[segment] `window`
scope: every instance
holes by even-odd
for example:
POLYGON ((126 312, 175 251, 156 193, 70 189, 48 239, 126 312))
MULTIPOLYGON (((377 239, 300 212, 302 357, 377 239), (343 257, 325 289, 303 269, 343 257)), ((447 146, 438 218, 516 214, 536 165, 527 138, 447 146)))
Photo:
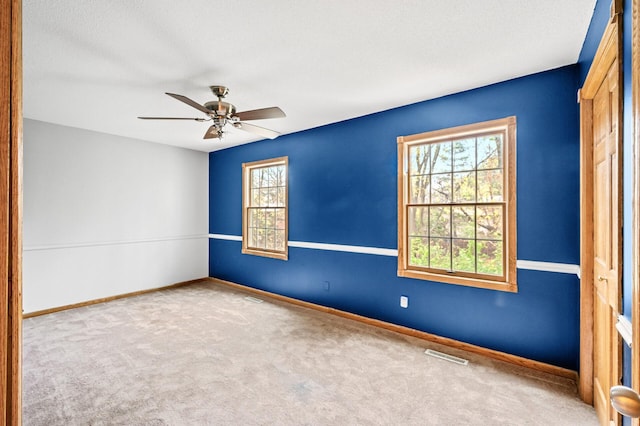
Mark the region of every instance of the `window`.
POLYGON ((515 151, 516 118, 508 118, 402 137, 398 137, 398 209, 398 276, 516 292, 516 258, 515 151))
POLYGON ((287 187, 288 157, 282 157, 273 159, 247 163, 243 163, 243 220, 242 253, 251 254, 287 260, 288 256, 287 244, 288 240, 288 204, 287 187))

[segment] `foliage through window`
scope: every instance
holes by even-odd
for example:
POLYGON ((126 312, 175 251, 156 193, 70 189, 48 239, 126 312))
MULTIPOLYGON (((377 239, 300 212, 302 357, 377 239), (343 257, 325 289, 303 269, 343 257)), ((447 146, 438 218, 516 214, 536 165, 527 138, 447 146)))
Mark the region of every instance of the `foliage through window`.
POLYGON ((510 118, 398 138, 399 166, 399 275, 444 282, 515 291, 515 116, 510 118))
POLYGON ((243 234, 242 238, 243 246, 242 253, 259 255, 286 260, 288 256, 287 244, 288 234, 287 219, 288 215, 287 190, 287 177, 288 161, 287 157, 278 158, 243 164, 243 234))

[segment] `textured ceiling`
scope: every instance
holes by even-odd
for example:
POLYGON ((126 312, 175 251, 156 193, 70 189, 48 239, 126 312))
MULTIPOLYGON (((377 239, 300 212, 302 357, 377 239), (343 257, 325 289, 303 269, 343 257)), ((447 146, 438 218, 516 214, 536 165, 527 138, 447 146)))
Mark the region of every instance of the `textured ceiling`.
POLYGON ((227 99, 241 111, 277 105, 287 113, 286 118, 250 122, 286 134, 570 64, 576 63, 595 5, 595 0, 329 0, 312 2, 291 0, 252 1, 174 0, 112 0, 108 1, 48 0, 27 0, 23 2, 24 96, 24 116, 28 118, 204 151, 210 151, 261 139, 252 134, 233 129, 222 139, 201 139, 210 123, 137 120, 138 115, 155 116, 203 117, 198 111, 164 94, 172 91, 202 103, 215 99, 207 86, 221 84, 231 88, 227 99))

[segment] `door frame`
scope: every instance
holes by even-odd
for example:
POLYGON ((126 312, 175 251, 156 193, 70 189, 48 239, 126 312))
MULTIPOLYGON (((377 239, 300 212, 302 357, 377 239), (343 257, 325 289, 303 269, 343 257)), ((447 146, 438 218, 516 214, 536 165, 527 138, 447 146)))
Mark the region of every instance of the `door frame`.
POLYGON ((21 425, 21 366, 22 302, 22 127, 23 123, 22 108, 22 0, 0 0, 0 140, 0 236, 0 316, 0 425, 21 425))
MULTIPOLYGON (((632 265, 626 265, 632 267, 632 343, 631 378, 632 386, 636 391, 640 391, 640 264, 640 142, 640 15, 640 0, 633 0, 632 11, 632 48, 631 69, 632 91, 632 153, 633 157, 632 164, 632 180, 633 184, 632 193, 632 265)), ((640 425, 639 419, 633 419, 632 425, 640 425)))
MULTIPOLYGON (((593 99, 600 86, 599 84, 612 65, 617 64, 618 82, 618 130, 617 139, 620 165, 618 172, 622 172, 622 138, 623 134, 622 117, 623 95, 622 91, 623 81, 621 61, 622 57, 622 1, 612 0, 611 15, 584 84, 577 94, 580 104, 580 260, 581 267, 580 288, 580 365, 578 387, 580 396, 585 403, 593 404, 594 390, 593 376, 594 368, 593 318, 594 312, 594 303, 593 284, 594 280, 593 213, 594 209, 593 166, 593 136, 592 127, 593 99)), ((618 244, 618 260, 622 259, 622 239, 620 233, 618 244)), ((622 224, 622 202, 618 203, 619 226, 622 224)), ((619 175, 619 196, 621 201, 622 191, 622 179, 619 175)), ((618 281, 619 294, 621 294, 621 280, 618 281)))

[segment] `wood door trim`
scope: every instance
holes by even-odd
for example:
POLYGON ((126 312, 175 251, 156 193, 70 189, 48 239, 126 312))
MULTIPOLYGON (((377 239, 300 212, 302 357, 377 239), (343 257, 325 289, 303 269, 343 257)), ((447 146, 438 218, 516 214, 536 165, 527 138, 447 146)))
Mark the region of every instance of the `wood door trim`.
MULTIPOLYGON (((616 64, 618 76, 618 136, 618 152, 622 154, 622 107, 623 97, 621 92, 622 84, 622 68, 620 64, 622 44, 620 39, 622 34, 622 21, 619 7, 612 7, 612 16, 606 28, 582 89, 579 90, 580 112, 580 215, 580 249, 581 255, 580 308, 580 366, 578 386, 581 399, 586 403, 593 404, 594 392, 593 374, 594 370, 593 349, 593 314, 594 304, 592 283, 594 278, 593 273, 593 201, 593 162, 592 125, 593 99, 600 86, 600 82, 605 78, 611 66, 616 64)), ((618 259, 621 260, 621 248, 617 247, 619 254, 618 259)), ((618 211, 621 216, 620 202, 618 211)), ((620 235, 619 245, 623 242, 620 235)), ((619 166, 619 174, 623 170, 619 166)))
MULTIPOLYGON (((640 303, 638 299, 640 295, 640 187, 640 58, 640 0, 633 0, 632 11, 632 64, 631 68, 632 90, 632 129, 633 133, 632 140, 633 169, 632 210, 632 317, 632 359, 631 378, 632 386, 636 391, 640 390, 640 303)), ((638 419, 633 419, 632 424, 639 425, 638 419)))
POLYGON ((615 15, 611 19, 605 30, 602 39, 580 93, 581 93, 581 98, 592 99, 595 95, 600 86, 599 82, 605 78, 610 66, 620 55, 621 43, 618 41, 621 34, 620 28, 622 20, 619 15, 615 15))
POLYGON ((592 127, 592 111, 593 101, 589 99, 581 99, 580 112, 581 129, 580 152, 581 172, 580 193, 581 215, 580 221, 581 237, 580 245, 581 261, 580 298, 580 343, 579 393, 583 401, 589 404, 593 404, 593 310, 594 302, 591 284, 593 280, 593 246, 592 241, 584 236, 593 236, 593 168, 584 166, 593 164, 593 150, 590 142, 593 138, 592 127))
POLYGON ((22 134, 22 5, 21 0, 0 0, 0 65, 0 139, 0 236, 0 282, 0 354, 0 424, 21 425, 21 360, 22 270, 22 134))

